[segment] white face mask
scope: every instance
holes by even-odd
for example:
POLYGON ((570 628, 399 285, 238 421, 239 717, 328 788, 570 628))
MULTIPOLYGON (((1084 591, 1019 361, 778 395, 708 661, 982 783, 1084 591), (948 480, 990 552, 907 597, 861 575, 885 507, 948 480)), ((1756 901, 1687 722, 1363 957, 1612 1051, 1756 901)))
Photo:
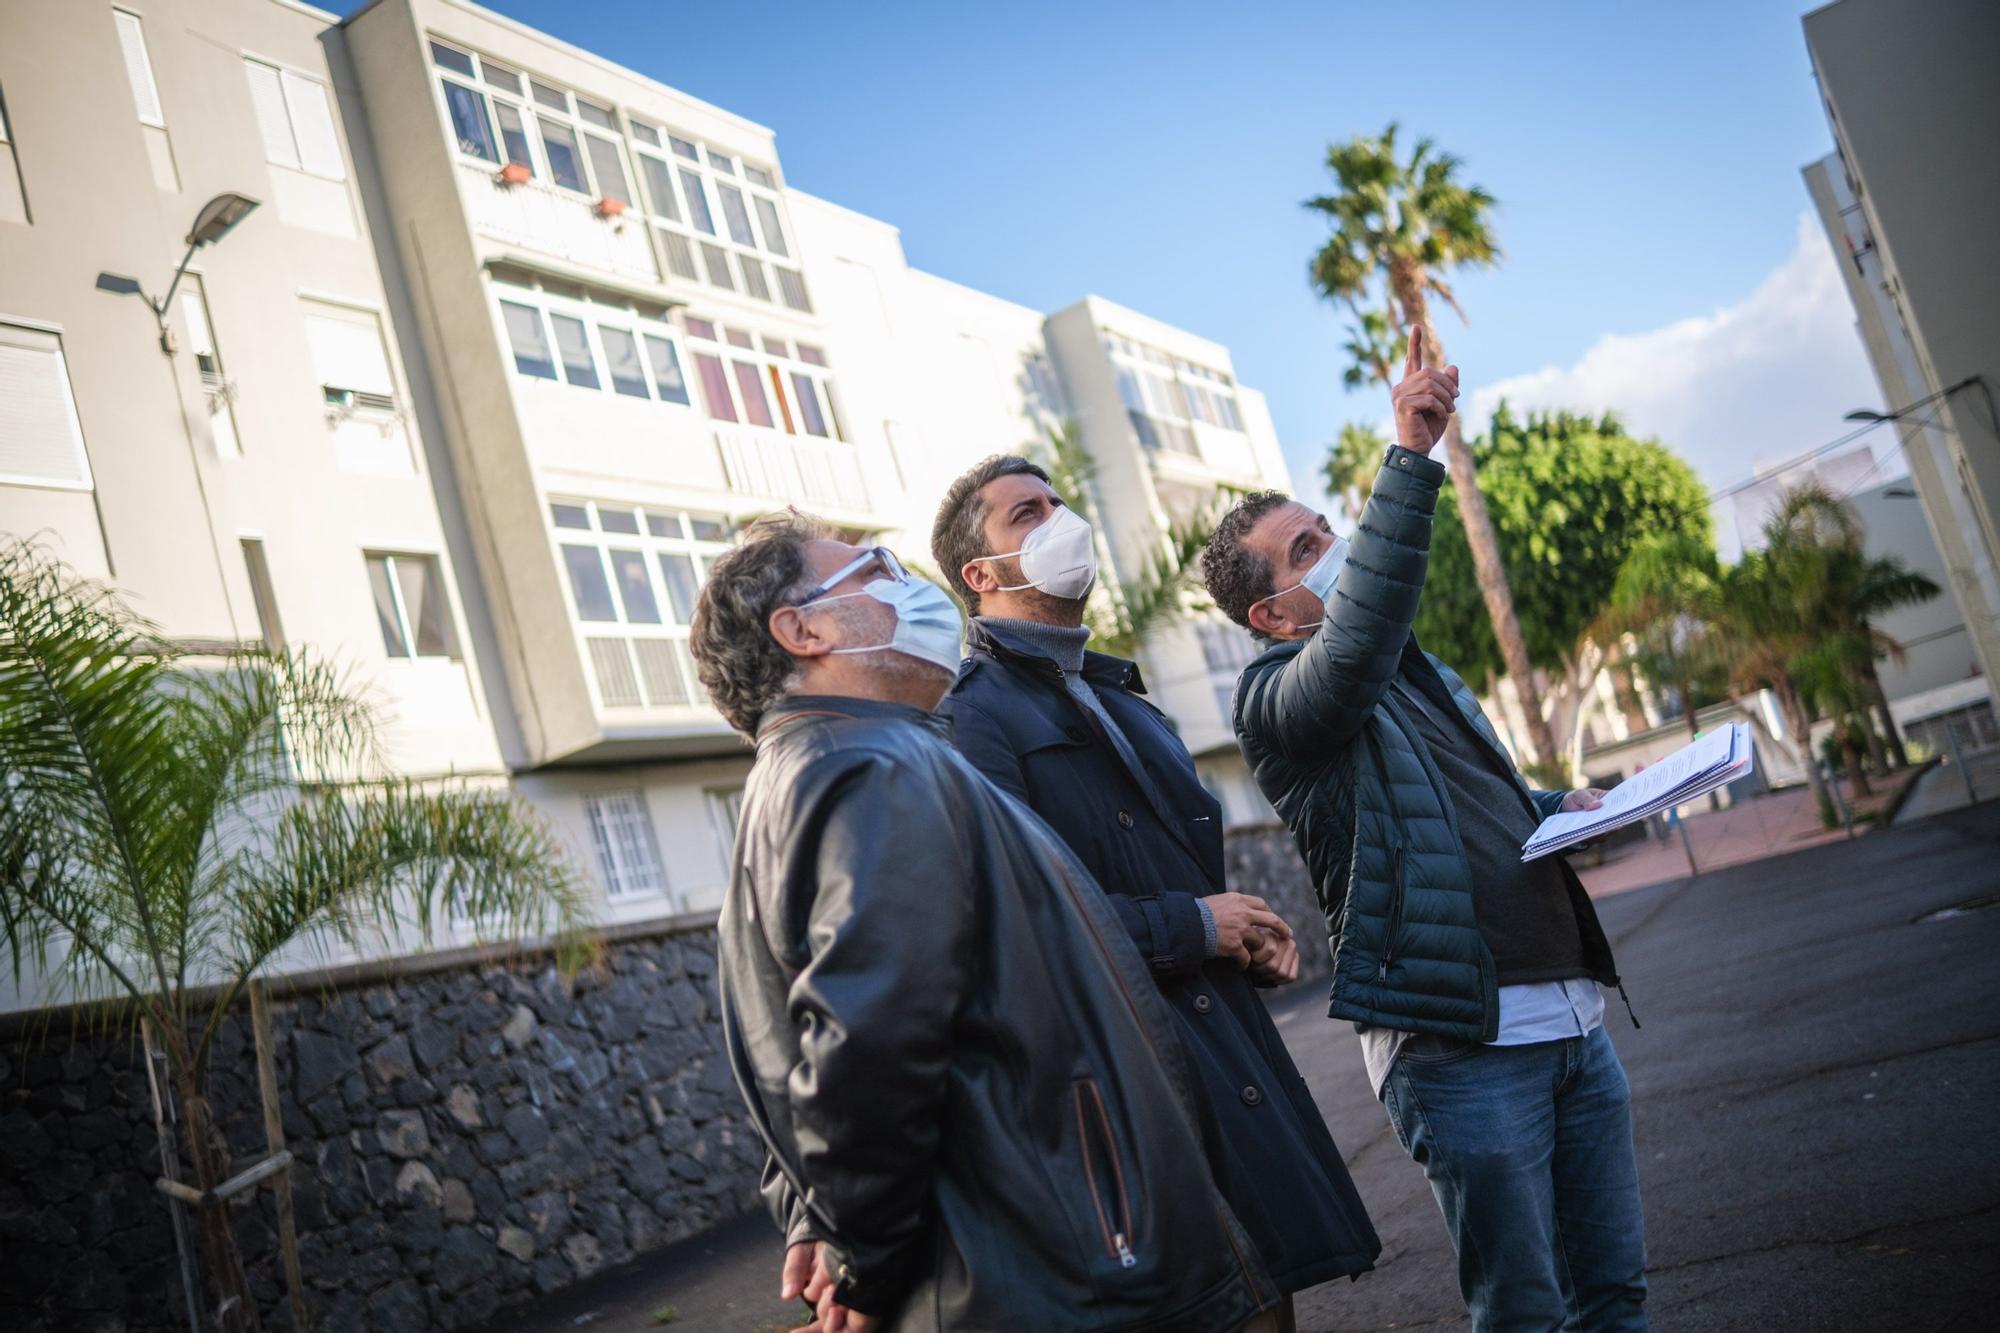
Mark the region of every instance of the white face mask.
POLYGON ((892 638, 887 643, 831 649, 833 654, 849 654, 889 650, 929 662, 955 674, 960 664, 961 621, 956 605, 942 589, 926 580, 911 577, 904 581, 883 578, 870 581, 862 591, 823 598, 806 606, 803 610, 857 597, 869 597, 892 608, 897 618, 892 638))
POLYGON ((1315 629, 1323 623, 1325 605, 1329 602, 1339 573, 1346 560, 1349 548, 1346 539, 1335 537, 1313 566, 1303 575, 1299 583, 1263 598, 1259 602, 1270 601, 1303 587, 1318 598, 1322 606, 1322 619, 1296 626, 1302 630, 1315 629))
POLYGON ((1060 599, 1083 600, 1093 588, 1097 569, 1091 525, 1068 506, 1058 506, 1045 521, 1030 532, 1019 551, 978 558, 983 561, 1018 557, 1026 583, 998 588, 1001 592, 1033 587, 1060 599))

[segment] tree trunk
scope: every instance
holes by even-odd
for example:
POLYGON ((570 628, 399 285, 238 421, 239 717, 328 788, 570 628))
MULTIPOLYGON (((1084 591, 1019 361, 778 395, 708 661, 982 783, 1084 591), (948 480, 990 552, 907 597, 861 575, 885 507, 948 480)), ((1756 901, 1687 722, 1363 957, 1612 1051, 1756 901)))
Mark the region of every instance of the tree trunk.
POLYGON ((1905 768, 1910 763, 1904 743, 1889 707, 1874 663, 1871 659, 1865 667, 1865 687, 1890 756, 1896 768, 1905 768))
MULTIPOLYGON (((236 1239, 231 1228, 227 1202, 207 1202, 195 1209, 207 1280, 215 1306, 215 1327, 222 1333, 257 1333, 261 1328, 259 1313, 251 1296, 236 1239)), ((178 1024, 166 1023, 164 1037, 176 1047, 172 1064, 176 1090, 181 1100, 181 1125, 195 1187, 206 1193, 228 1177, 228 1159, 217 1143, 212 1111, 205 1093, 196 1086, 190 1068, 192 1053, 178 1024)))
POLYGON ((1864 748, 1856 742, 1856 729, 1873 738, 1872 732, 1865 726, 1865 716, 1857 715, 1842 721, 1838 732, 1852 797, 1873 796, 1863 763, 1864 748))
MULTIPOLYGON (((1459 414, 1449 417, 1443 443, 1481 593, 1509 676, 1514 682, 1537 761, 1546 771, 1561 765, 1561 756, 1543 712, 1540 698, 1495 533, 1477 479, 1475 461, 1461 434, 1459 414)), ((1446 350, 1436 335, 1421 288, 1399 282, 1397 295, 1412 323, 1423 327, 1426 367, 1437 368, 1446 364, 1446 350)), ((1557 774, 1545 772, 1544 781, 1556 780, 1557 774)))
POLYGON ((1799 753, 1812 797, 1826 827, 1835 827, 1839 820, 1819 766, 1818 758, 1813 752, 1810 734, 1810 720, 1796 690, 1788 687, 1774 690, 1787 726, 1798 739, 1799 753))

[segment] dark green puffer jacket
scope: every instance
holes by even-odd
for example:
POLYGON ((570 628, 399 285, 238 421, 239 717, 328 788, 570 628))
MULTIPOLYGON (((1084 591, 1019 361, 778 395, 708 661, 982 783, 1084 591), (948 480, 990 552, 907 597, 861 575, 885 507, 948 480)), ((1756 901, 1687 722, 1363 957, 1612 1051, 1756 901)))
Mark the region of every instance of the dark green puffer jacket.
MULTIPOLYGON (((1449 796, 1416 723, 1388 687, 1398 675, 1439 704, 1454 704, 1507 768, 1537 821, 1556 811, 1566 793, 1532 791, 1520 778, 1469 688, 1453 672, 1420 650, 1411 631, 1426 570, 1442 464, 1397 447, 1378 475, 1320 629, 1308 639, 1273 646, 1248 665, 1233 694, 1233 721, 1240 745, 1261 788, 1290 828, 1315 883, 1334 960, 1329 1016, 1465 1040, 1490 1041, 1498 1034, 1496 967, 1477 927, 1473 884, 1449 796)), ((1600 985, 1619 984, 1609 945, 1580 881, 1564 862, 1562 872, 1582 932, 1584 961, 1600 985)))

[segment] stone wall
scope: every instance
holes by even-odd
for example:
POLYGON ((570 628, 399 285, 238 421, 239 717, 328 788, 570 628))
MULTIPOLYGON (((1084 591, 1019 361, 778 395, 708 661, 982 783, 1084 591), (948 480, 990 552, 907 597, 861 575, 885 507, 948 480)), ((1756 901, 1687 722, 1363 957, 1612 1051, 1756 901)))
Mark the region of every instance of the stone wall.
MULTIPOLYGON (((602 969, 565 986, 545 957, 501 963, 434 958, 313 986, 271 1005, 279 1080, 311 1314, 325 1332, 461 1327, 754 1207, 762 1155, 729 1074, 717 1021, 713 921, 704 918, 612 940, 602 969)), ((134 1037, 78 1034, 62 1021, 47 1030, 17 1023, 0 1034, 0 1327, 12 1330, 171 1330, 186 1326, 167 1206, 151 1184, 160 1173, 147 1081, 134 1037)), ((1318 908, 1288 833, 1276 825, 1232 832, 1227 850, 1230 887, 1266 898, 1300 933, 1303 988, 1330 970, 1318 908)), ((213 1063, 213 1101, 241 1165, 265 1154, 247 1015, 224 1028, 213 1063)), ((232 1209, 256 1295, 271 1329, 290 1327, 270 1193, 257 1189, 232 1209)))
MULTIPOLYGON (((728 1071, 715 1012, 714 931, 706 924, 610 943, 604 969, 566 986, 544 958, 505 966, 475 964, 301 994, 272 1004, 283 1117, 291 1151, 300 1246, 312 1314, 320 1330, 453 1328, 477 1324, 500 1306, 553 1290, 644 1250, 693 1234, 753 1206, 762 1155, 728 1071)), ((168 1210, 151 1185, 160 1172, 144 1066, 132 1037, 79 1037, 66 1027, 0 1036, 0 1326, 11 1330, 170 1329, 186 1327, 168 1210)), ((247 1015, 225 1029, 214 1059, 214 1098, 232 1146, 245 1164, 265 1151, 247 1015)), ((233 1213, 267 1328, 289 1328, 271 1195, 257 1189, 233 1213)))
POLYGON ((1228 889, 1261 897, 1295 930, 1300 956, 1300 980, 1294 986, 1331 975, 1332 968, 1323 915, 1310 877, 1288 829, 1276 822, 1240 827, 1229 832, 1225 860, 1228 889))

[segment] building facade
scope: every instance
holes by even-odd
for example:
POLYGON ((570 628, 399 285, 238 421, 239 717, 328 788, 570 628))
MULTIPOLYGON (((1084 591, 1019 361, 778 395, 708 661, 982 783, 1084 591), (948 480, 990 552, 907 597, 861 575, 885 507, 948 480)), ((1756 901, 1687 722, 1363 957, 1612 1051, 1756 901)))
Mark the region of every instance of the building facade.
MULTIPOLYGON (((0 533, 36 536, 81 573, 110 581, 177 641, 301 646, 349 665, 385 715, 387 750, 399 772, 506 781, 545 812, 600 883, 607 923, 708 910, 720 902, 748 751, 704 698, 687 652, 688 618, 707 566, 749 518, 791 505, 926 558, 933 507, 952 477, 988 453, 1044 451, 1050 431, 1074 421, 1090 456, 1108 581, 1135 574, 1179 522, 1232 491, 1290 484, 1263 398, 1239 383, 1226 348, 1093 297, 1050 316, 909 268, 895 227, 787 187, 773 131, 462 0, 380 0, 347 20, 286 0, 155 0, 123 6, 23 0, 0 15, 0 533), (202 201, 229 191, 259 204, 232 232, 196 252, 166 314, 168 351, 146 301, 98 287, 100 272, 163 293, 202 201)), ((1228 734, 1227 695, 1248 644, 1210 612, 1149 639, 1141 656, 1154 697, 1175 720, 1234 824, 1269 817, 1228 734)))
POLYGON ((1896 430, 1982 673, 1991 680, 2000 662, 2000 423, 1994 416, 2000 376, 2000 176, 1974 165, 1985 160, 1987 128, 2000 123, 2000 92, 1990 74, 1992 52, 2000 49, 2000 10, 1980 0, 1840 0, 1806 16, 1802 24, 1837 151, 1805 169, 1806 183, 1842 266, 1862 337, 1896 430))

